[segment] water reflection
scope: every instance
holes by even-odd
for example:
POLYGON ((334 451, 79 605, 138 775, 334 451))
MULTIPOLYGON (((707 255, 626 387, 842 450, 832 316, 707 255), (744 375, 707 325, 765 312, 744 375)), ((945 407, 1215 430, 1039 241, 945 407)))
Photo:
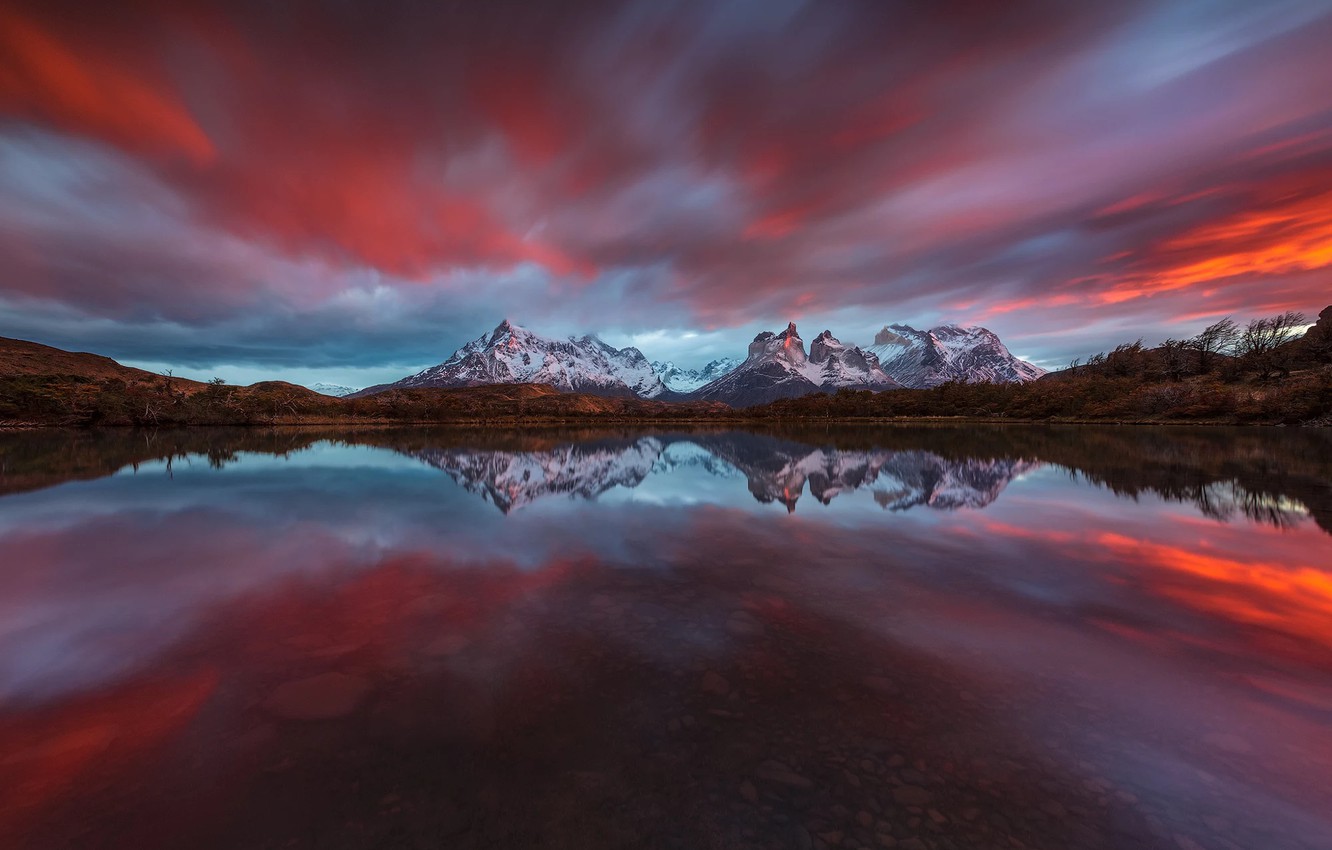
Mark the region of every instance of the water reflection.
POLYGON ((0 494, 109 475, 155 460, 164 461, 169 475, 173 459, 193 458, 220 469, 250 451, 285 458, 321 443, 383 447, 444 471, 458 483, 506 513, 537 500, 559 495, 593 499, 613 488, 636 488, 651 476, 691 467, 721 478, 744 478, 756 499, 792 509, 807 487, 812 498, 825 505, 840 493, 866 489, 881 506, 895 511, 923 504, 934 508, 981 507, 997 498, 1006 483, 1044 463, 1127 498, 1147 494, 1194 505, 1203 515, 1223 521, 1241 517, 1283 527, 1310 517, 1332 534, 1332 436, 1326 429, 1138 428, 1075 426, 962 427, 837 428, 768 434, 741 432, 640 433, 597 431, 474 432, 463 430, 200 429, 130 434, 115 431, 0 433, 0 494))
POLYGON ((592 499, 615 487, 638 488, 650 475, 663 476, 691 468, 719 478, 745 479, 750 493, 761 503, 781 503, 792 513, 807 486, 812 497, 825 506, 840 493, 864 490, 885 510, 902 510, 922 505, 940 509, 981 508, 993 501, 1009 481, 1037 466, 1022 459, 1005 458, 949 460, 927 451, 849 450, 813 446, 760 434, 731 432, 722 434, 662 435, 566 444, 535 451, 523 451, 453 447, 410 451, 409 455, 446 472, 455 481, 506 513, 543 498, 560 495, 592 499))
POLYGON ((187 432, 176 434, 43 434, 0 437, 0 552, 0 846, 82 847, 647 846, 1323 847, 1332 835, 1332 540, 1326 532, 1329 457, 1319 432, 1074 429, 899 429, 808 433, 187 432))

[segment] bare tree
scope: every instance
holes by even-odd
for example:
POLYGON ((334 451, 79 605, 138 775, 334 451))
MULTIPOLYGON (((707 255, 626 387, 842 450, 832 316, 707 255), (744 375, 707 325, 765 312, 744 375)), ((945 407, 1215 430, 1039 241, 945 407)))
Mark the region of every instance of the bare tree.
POLYGON ((1266 381, 1279 374, 1283 377, 1289 374, 1292 352, 1284 346, 1295 338, 1306 323, 1305 314, 1295 311, 1287 311, 1275 316, 1251 320, 1240 336, 1236 349, 1238 355, 1248 367, 1256 371, 1260 381, 1266 381))
POLYGON ((1106 367, 1112 375, 1122 377, 1132 375, 1143 374, 1145 362, 1143 339, 1140 338, 1130 343, 1123 343, 1115 347, 1105 358, 1106 367))
POLYGON ((1196 336, 1186 341, 1187 346, 1198 353, 1198 372, 1205 374, 1210 372, 1217 356, 1231 354, 1241 335, 1240 329, 1231 317, 1227 317, 1207 327, 1196 336))
POLYGON ((1189 358, 1187 353, 1190 348, 1190 341, 1170 338, 1161 343, 1159 347, 1159 364, 1164 377, 1171 381, 1179 381, 1189 370, 1189 358))

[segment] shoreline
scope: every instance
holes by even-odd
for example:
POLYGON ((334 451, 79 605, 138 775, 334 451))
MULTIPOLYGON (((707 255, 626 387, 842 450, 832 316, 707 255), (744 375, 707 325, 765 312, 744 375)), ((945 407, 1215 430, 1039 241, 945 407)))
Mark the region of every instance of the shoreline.
POLYGON ((804 426, 819 424, 877 427, 899 425, 1048 425, 1144 427, 1149 426, 1268 428, 1329 428, 1332 422, 1287 423, 1275 422, 1243 422, 1215 419, 1185 420, 1130 419, 1033 419, 1029 418, 920 416, 910 417, 770 417, 711 416, 707 417, 494 417, 444 420, 336 419, 260 422, 202 422, 147 424, 68 424, 33 422, 0 422, 0 432, 47 430, 90 431, 115 430, 155 430, 209 428, 261 429, 266 428, 399 428, 406 427, 479 428, 499 426, 507 428, 666 426, 722 426, 726 427, 795 424, 804 426))

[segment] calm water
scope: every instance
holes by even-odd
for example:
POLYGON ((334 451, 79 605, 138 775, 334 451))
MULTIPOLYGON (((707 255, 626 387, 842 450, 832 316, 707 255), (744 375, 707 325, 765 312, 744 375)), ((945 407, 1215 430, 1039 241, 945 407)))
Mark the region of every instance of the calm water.
POLYGON ((818 430, 785 433, 685 432, 229 431, 6 434, 0 446, 0 846, 28 848, 881 847, 918 848, 1332 848, 1332 435, 1325 431, 1011 427, 818 430))

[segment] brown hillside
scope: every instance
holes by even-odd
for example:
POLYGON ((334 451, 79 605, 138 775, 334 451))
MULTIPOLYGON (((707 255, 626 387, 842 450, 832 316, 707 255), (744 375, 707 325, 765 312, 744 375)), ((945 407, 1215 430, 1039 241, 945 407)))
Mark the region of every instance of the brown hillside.
POLYGON ((108 357, 84 352, 72 352, 29 341, 0 337, 0 377, 35 376, 66 376, 98 381, 111 380, 130 382, 168 382, 176 389, 187 393, 202 390, 206 385, 200 382, 176 377, 170 378, 141 369, 125 366, 108 357))

